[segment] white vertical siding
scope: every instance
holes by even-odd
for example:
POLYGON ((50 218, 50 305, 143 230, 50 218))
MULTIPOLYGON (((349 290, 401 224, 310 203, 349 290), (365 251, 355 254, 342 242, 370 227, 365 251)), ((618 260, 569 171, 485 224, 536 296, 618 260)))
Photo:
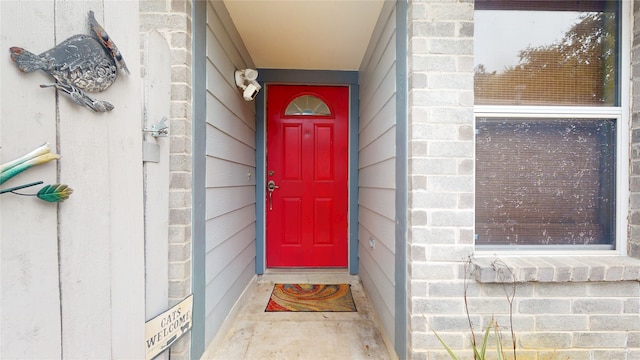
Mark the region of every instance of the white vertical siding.
POLYGON ((360 70, 360 111, 359 146, 359 273, 368 294, 389 338, 394 339, 395 285, 395 117, 396 112, 395 99, 395 9, 394 2, 388 2, 383 9, 360 70), (375 239, 375 248, 370 247, 370 239, 375 239))
POLYGON ((206 118, 207 122, 206 139, 206 235, 205 344, 209 343, 217 333, 223 321, 255 273, 255 111, 254 102, 245 102, 235 84, 234 70, 254 66, 222 2, 210 1, 207 8, 207 80, 206 118))
MULTIPOLYGON (((3 194, 0 203, 1 270, 0 311, 1 317, 0 358, 66 358, 73 359, 144 358, 144 256, 141 120, 140 74, 138 4, 134 2, 91 1, 75 2, 50 0, 31 2, 0 1, 0 49, 19 46, 36 53, 44 52, 72 35, 88 34, 87 13, 91 9, 125 56, 131 75, 121 73, 115 84, 107 90, 91 96, 111 102, 116 108, 109 113, 95 113, 79 106, 52 88, 41 89, 37 86, 54 80, 41 72, 25 74, 18 71, 6 51, 0 64, 1 83, 0 132, 0 163, 4 163, 46 142, 50 142, 52 151, 61 154, 61 159, 24 172, 1 186, 5 188, 39 180, 46 184, 65 183, 75 190, 69 200, 58 205, 43 202, 34 198, 3 194)), ((41 187, 23 191, 32 194, 41 187)))
MULTIPOLYGON (((0 198, 0 284, 0 358, 61 358, 60 304, 58 263, 57 212, 55 207, 36 201, 32 198, 3 194, 0 198)), ((0 2, 0 43, 4 53, 0 66, 1 89, 0 104, 0 163, 5 163, 26 153, 45 142, 49 142, 53 152, 57 147, 56 136, 55 96, 37 86, 47 80, 44 75, 27 76, 16 69, 8 59, 10 46, 20 46, 33 51, 48 49, 54 42, 54 33, 51 26, 33 26, 33 22, 52 25, 54 20, 54 2, 0 2), (28 95, 29 101, 18 100, 28 95)), ((50 183, 56 182, 56 165, 50 163, 33 168, 2 185, 3 188, 40 180, 50 183)))

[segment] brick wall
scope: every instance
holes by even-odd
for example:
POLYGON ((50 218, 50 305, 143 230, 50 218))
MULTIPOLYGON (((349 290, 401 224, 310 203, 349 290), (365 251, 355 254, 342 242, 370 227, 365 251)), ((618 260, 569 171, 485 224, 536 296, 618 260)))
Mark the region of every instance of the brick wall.
MULTIPOLYGON (((443 348, 427 327, 427 321, 433 327, 455 331, 464 329, 463 299, 459 290, 463 288, 461 275, 465 259, 473 253, 474 194, 473 43, 473 3, 468 1, 428 2, 410 1, 408 11, 408 67, 409 85, 408 108, 409 205, 408 264, 409 269, 408 304, 409 318, 408 350, 410 359, 425 359, 443 348)), ((461 333, 444 334, 453 347, 461 347, 465 337, 461 333)))
MULTIPOLYGON (((169 121, 170 135, 169 249, 169 306, 173 305, 191 293, 191 163, 191 130, 191 63, 191 1, 177 0, 151 0, 149 1, 140 1, 140 17, 141 35, 150 30, 156 30, 164 36, 171 50, 172 62, 171 112, 169 121)), ((190 335, 185 335, 171 347, 171 359, 189 359, 190 335)))
POLYGON ((630 158, 631 162, 630 175, 630 190, 631 194, 629 206, 629 235, 628 252, 630 256, 640 258, 640 43, 636 39, 640 38, 640 1, 633 1, 633 9, 634 17, 633 26, 633 42, 631 62, 632 66, 631 75, 632 73, 632 108, 631 137, 630 158))
MULTIPOLYGON (((532 257, 512 259, 504 263, 514 272, 509 281, 495 276, 495 257, 473 259, 474 191, 473 46, 473 2, 466 0, 409 1, 408 58, 409 92, 409 153, 408 314, 409 318, 407 359, 450 359, 431 329, 436 330, 462 358, 471 358, 469 321, 465 307, 465 287, 469 316, 478 337, 494 317, 499 325, 508 358, 512 358, 508 348, 510 341, 510 308, 513 312, 513 327, 518 346, 518 359, 640 359, 639 274, 640 262, 632 258, 612 257, 607 259, 571 257, 547 259, 532 257), (506 291, 512 290, 516 291, 510 307, 506 291)), ((636 165, 632 170, 631 229, 630 252, 639 256, 640 233, 633 232, 640 225, 640 197, 635 200, 640 190, 640 171, 636 165)), ((634 143, 640 143, 640 118, 634 105, 634 143)), ((640 165, 640 145, 632 145, 632 161, 640 165)), ((634 76, 639 62, 634 50, 634 76)), ((640 25, 636 25, 633 32, 640 35, 640 25)))

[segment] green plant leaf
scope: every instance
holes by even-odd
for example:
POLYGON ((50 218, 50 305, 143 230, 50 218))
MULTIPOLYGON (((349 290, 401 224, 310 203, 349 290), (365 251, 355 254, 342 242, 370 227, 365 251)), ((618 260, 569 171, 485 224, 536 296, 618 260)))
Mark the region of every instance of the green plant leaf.
POLYGON ((493 324, 493 319, 492 319, 486 329, 484 334, 481 353, 481 359, 485 359, 485 357, 490 330, 492 328, 493 324))
POLYGON ((472 347, 474 354, 474 360, 484 360, 484 359, 480 354, 476 346, 472 346, 472 347))
POLYGON ((440 336, 433 330, 431 331, 433 331, 435 335, 447 351, 452 359, 456 360, 460 360, 459 359, 455 353, 452 350, 440 336))
POLYGON ((73 193, 73 189, 72 189, 65 184, 53 184, 51 185, 46 185, 37 193, 37 197, 42 200, 49 202, 61 202, 69 198, 69 196, 73 193))
POLYGON ((500 339, 499 332, 497 324, 495 326, 496 350, 497 354, 497 360, 503 360, 503 353, 501 344, 500 339))

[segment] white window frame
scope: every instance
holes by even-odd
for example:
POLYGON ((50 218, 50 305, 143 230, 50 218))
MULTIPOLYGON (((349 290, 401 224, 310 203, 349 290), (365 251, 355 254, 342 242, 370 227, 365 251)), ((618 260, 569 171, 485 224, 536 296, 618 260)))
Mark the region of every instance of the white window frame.
POLYGON ((476 255, 481 256, 500 254, 506 256, 515 255, 519 256, 528 255, 536 256, 545 255, 610 255, 623 256, 627 255, 628 216, 629 200, 629 162, 631 107, 631 52, 632 30, 631 26, 633 22, 632 1, 621 1, 620 18, 620 49, 619 76, 620 106, 610 107, 545 106, 518 106, 474 105, 474 129, 478 118, 527 118, 608 119, 616 119, 616 195, 615 222, 616 237, 614 250, 604 250, 575 248, 569 249, 544 249, 545 245, 525 250, 521 248, 511 250, 493 249, 484 249, 474 245, 476 255))

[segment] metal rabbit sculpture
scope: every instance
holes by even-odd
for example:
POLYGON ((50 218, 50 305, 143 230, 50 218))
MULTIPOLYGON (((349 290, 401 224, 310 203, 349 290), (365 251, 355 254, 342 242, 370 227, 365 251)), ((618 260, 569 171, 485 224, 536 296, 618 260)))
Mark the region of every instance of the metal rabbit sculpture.
POLYGON ((91 35, 79 34, 70 37, 51 49, 38 55, 19 47, 10 47, 11 58, 16 64, 19 70, 26 73, 41 70, 54 78, 57 82, 50 84, 44 84, 40 87, 54 87, 71 98, 76 103, 97 112, 105 112, 114 109, 112 104, 103 100, 98 100, 88 96, 85 92, 100 92, 105 90, 113 84, 117 78, 119 69, 129 73, 128 69, 121 54, 115 44, 100 24, 96 21, 93 11, 89 11, 88 18, 91 35))

